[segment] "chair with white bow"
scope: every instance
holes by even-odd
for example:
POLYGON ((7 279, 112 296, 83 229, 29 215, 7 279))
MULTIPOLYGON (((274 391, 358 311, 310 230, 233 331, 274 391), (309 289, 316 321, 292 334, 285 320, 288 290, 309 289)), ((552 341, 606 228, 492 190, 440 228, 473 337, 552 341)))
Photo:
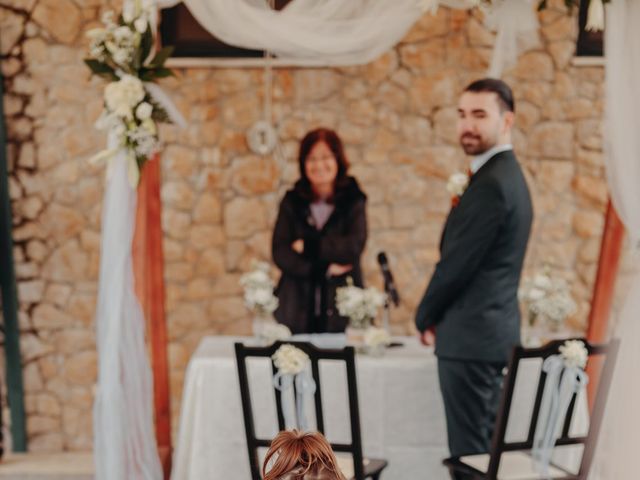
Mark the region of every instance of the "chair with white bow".
POLYGON ((514 349, 505 379, 500 407, 497 414, 490 453, 448 458, 443 461, 453 478, 497 480, 534 480, 538 479, 585 480, 591 468, 620 341, 612 339, 608 344, 596 345, 581 339, 554 341, 540 348, 528 348, 518 347, 514 349), (510 413, 523 410, 511 407, 517 402, 527 402, 532 405, 526 436, 515 440, 507 437, 509 422, 521 422, 523 418, 510 418, 510 413), (531 385, 531 365, 537 365, 539 372, 537 384, 531 385), (517 382, 519 372, 525 369, 530 370, 521 377, 529 380, 517 382), (528 399, 521 395, 522 389, 530 394, 528 399), (581 428, 582 433, 574 433, 581 428))

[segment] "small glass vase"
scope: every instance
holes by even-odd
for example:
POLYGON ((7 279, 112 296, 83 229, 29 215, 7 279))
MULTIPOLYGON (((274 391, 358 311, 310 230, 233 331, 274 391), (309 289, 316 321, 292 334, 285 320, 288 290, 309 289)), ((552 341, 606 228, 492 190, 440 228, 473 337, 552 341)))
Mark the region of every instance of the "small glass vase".
POLYGON ((266 345, 268 339, 265 333, 265 331, 268 325, 274 325, 276 322, 272 315, 266 314, 256 314, 253 319, 252 326, 252 335, 257 341, 258 345, 266 345))
POLYGON ((364 343, 366 328, 364 327, 348 325, 345 330, 347 344, 352 346, 359 347, 363 347, 364 343))
POLYGON ((374 357, 382 357, 385 353, 386 349, 386 345, 383 343, 375 345, 367 345, 366 348, 366 353, 371 356, 374 357))

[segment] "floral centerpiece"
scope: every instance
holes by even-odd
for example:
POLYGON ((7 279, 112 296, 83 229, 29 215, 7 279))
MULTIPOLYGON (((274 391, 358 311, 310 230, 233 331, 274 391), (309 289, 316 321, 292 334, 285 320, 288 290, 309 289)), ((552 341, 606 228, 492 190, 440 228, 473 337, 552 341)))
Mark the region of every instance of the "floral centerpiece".
POLYGON ((531 278, 525 279, 519 293, 519 298, 524 305, 528 316, 528 329, 547 325, 553 330, 559 330, 567 318, 576 312, 577 306, 571 295, 569 286, 563 278, 552 277, 548 268, 531 278))
POLYGON ((123 148, 126 153, 129 180, 133 188, 137 185, 142 167, 160 148, 156 122, 169 122, 184 123, 183 119, 169 100, 153 82, 157 79, 173 75, 173 71, 163 66, 174 47, 166 47, 154 53, 154 31, 152 20, 156 14, 154 0, 129 0, 124 2, 122 12, 117 18, 113 12, 107 12, 102 16, 103 27, 91 29, 86 33, 90 39, 89 56, 84 61, 92 73, 109 81, 104 92, 104 109, 96 123, 96 128, 109 131, 109 147, 93 157, 93 161, 108 160, 123 148))
POLYGON ((361 288, 354 285, 352 280, 349 276, 346 286, 337 288, 336 295, 336 306, 340 315, 345 316, 349 318, 349 326, 347 330, 347 337, 353 343, 362 344, 364 340, 364 333, 372 324, 377 315, 378 309, 383 306, 386 300, 386 295, 375 288, 371 287, 367 288, 361 288))
POLYGON ((272 315, 279 303, 277 298, 274 294, 274 283, 270 276, 270 266, 267 262, 254 261, 252 264, 252 270, 241 276, 240 283, 244 289, 244 301, 246 306, 254 315, 254 320, 253 325, 254 335, 264 340, 264 334, 271 332, 269 336, 278 339, 282 339, 289 338, 283 330, 277 331, 268 327, 276 325, 272 315))

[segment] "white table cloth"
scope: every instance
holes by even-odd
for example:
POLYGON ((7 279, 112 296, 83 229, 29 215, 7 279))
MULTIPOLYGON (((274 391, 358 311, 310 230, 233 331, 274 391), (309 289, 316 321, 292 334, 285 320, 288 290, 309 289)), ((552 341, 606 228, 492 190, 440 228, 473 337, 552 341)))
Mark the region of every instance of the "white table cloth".
MULTIPOLYGON (((384 357, 357 356, 356 364, 364 456, 388 459, 389 465, 383 474, 384 480, 401 480, 416 479, 445 480, 449 476, 440 461, 448 455, 444 412, 439 390, 436 359, 431 348, 422 347, 413 337, 399 339, 405 346, 388 349, 384 357)), ((203 339, 191 360, 186 373, 179 432, 172 475, 172 480, 250 480, 250 474, 233 343, 237 341, 252 341, 248 338, 228 337, 208 337, 203 339)), ((345 371, 335 362, 328 361, 320 366, 326 436, 332 441, 343 442, 350 441, 345 371)), ((254 358, 248 366, 257 436, 273 436, 277 431, 277 425, 269 362, 254 358)), ((519 377, 515 400, 518 414, 511 416, 507 431, 507 439, 523 439, 528 423, 538 369, 532 366, 528 373, 519 377)), ((313 408, 307 408, 314 426, 313 408)), ((319 341, 331 338, 325 335, 319 341)))

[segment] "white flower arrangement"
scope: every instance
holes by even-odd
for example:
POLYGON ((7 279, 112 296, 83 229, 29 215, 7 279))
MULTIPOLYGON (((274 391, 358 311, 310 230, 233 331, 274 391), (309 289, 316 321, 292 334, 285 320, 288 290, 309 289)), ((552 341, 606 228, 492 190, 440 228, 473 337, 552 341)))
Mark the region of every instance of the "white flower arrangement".
POLYGON ((284 344, 273 354, 272 358, 276 367, 282 375, 296 375, 304 371, 310 360, 307 354, 298 348, 290 344, 284 344))
POLYGON ((458 197, 462 196, 462 195, 468 186, 469 182, 469 178, 467 174, 456 172, 449 177, 446 188, 449 193, 453 196, 458 197))
POLYGON ((365 328, 371 325, 377 314, 379 308, 383 306, 386 300, 386 295, 371 287, 365 289, 355 286, 351 278, 349 277, 347 286, 337 288, 336 293, 336 306, 340 314, 349 318, 351 326, 355 328, 365 328))
POLYGON ((278 300, 273 293, 274 289, 274 283, 269 274, 270 268, 269 263, 254 261, 252 265, 253 270, 241 276, 240 283, 244 288, 244 301, 248 309, 258 315, 264 316, 272 314, 278 306, 278 300))
POLYGON ((292 333, 288 327, 282 324, 273 322, 265 324, 262 329, 261 336, 264 341, 267 345, 275 343, 277 341, 282 341, 290 339, 292 337, 292 333))
POLYGON ((84 60, 93 73, 106 79, 110 82, 104 89, 104 110, 96 122, 96 128, 108 131, 117 143, 118 147, 105 150, 92 157, 93 162, 110 159, 120 148, 124 148, 127 154, 129 180, 133 188, 137 185, 142 167, 160 148, 156 123, 170 121, 167 111, 154 97, 144 83, 172 75, 172 71, 164 67, 164 63, 174 48, 165 47, 152 56, 155 41, 151 20, 155 12, 154 0, 125 0, 122 13, 116 20, 114 12, 106 12, 102 18, 104 27, 91 29, 86 34, 90 38, 89 57, 84 60))
POLYGON ((388 332, 384 329, 376 327, 371 327, 366 330, 364 337, 364 342, 365 346, 372 348, 377 348, 389 345, 391 342, 391 338, 388 332))
POLYGON ((588 356, 588 352, 584 343, 579 340, 566 340, 563 345, 559 347, 559 350, 564 362, 567 367, 577 367, 583 369, 586 367, 588 356))
POLYGON ((519 293, 519 298, 525 305, 529 314, 529 321, 532 325, 537 318, 549 319, 555 327, 560 326, 564 320, 575 313, 577 308, 576 304, 571 295, 567 282, 562 278, 557 278, 551 277, 547 268, 544 273, 540 273, 529 279, 525 279, 519 293))

